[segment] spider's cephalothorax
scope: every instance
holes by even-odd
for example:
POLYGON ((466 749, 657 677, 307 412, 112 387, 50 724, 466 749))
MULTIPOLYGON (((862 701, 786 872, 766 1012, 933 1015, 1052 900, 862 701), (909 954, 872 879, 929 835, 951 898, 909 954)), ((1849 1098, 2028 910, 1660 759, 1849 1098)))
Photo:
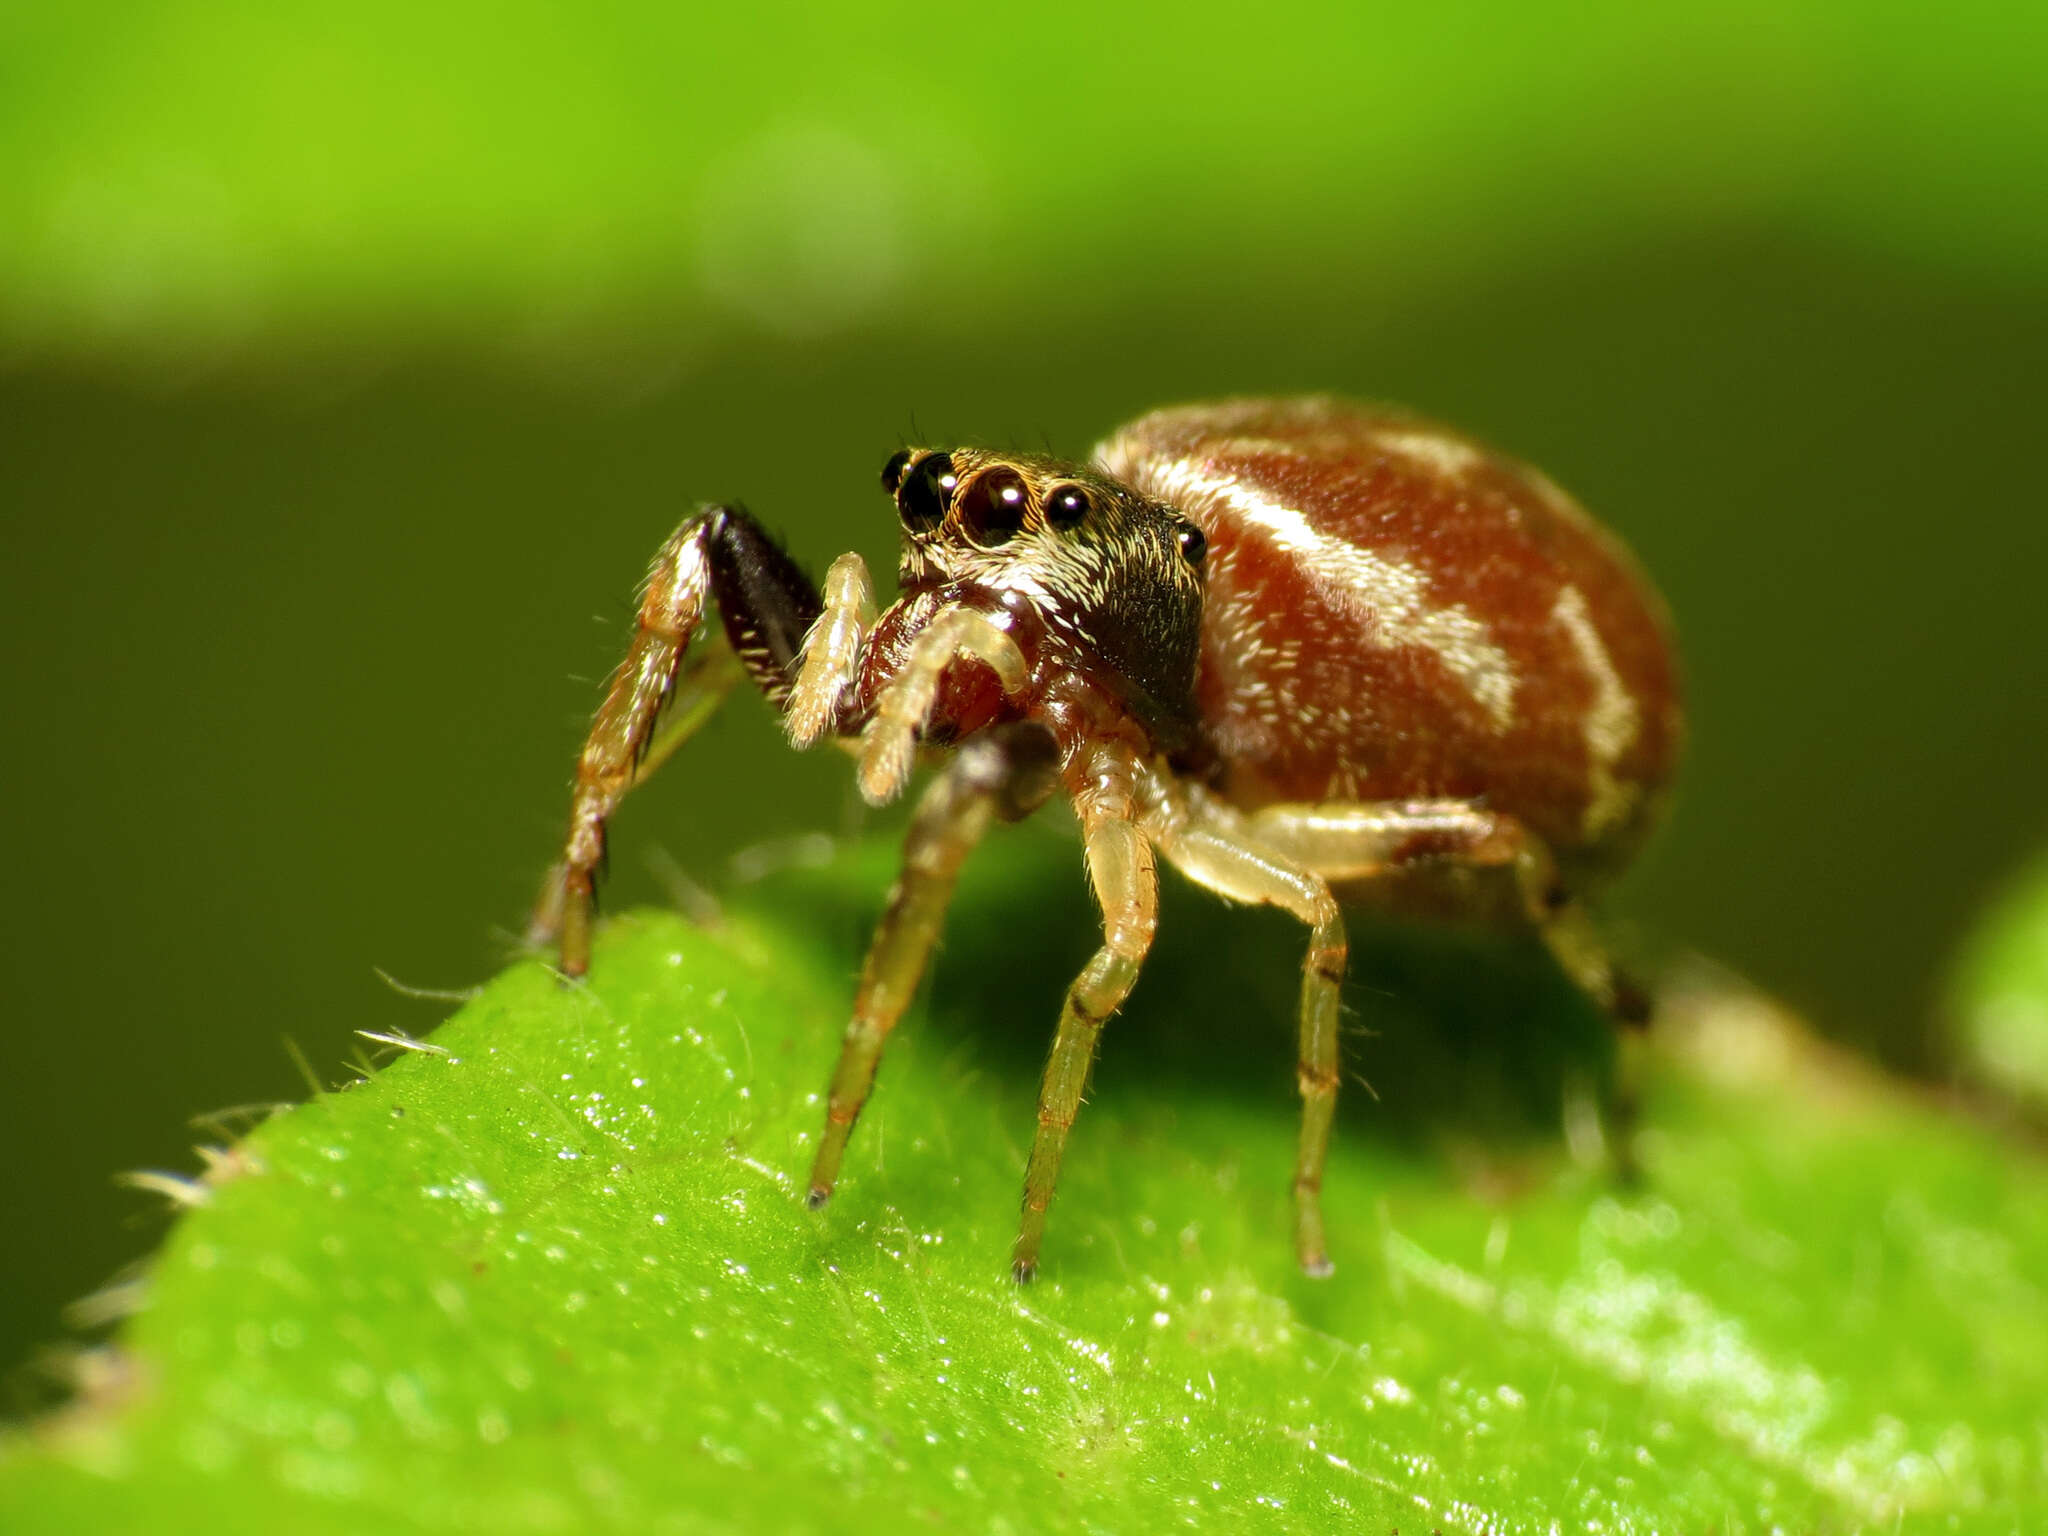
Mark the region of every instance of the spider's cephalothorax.
POLYGON ((1641 842, 1675 762, 1682 723, 1662 608, 1620 545, 1542 475, 1407 413, 1317 397, 1184 407, 1143 417, 1099 448, 1090 466, 977 448, 899 451, 882 470, 903 528, 899 600, 879 614, 859 555, 835 560, 819 593, 743 508, 715 505, 686 520, 656 558, 633 641, 580 758, 567 843, 535 930, 559 937, 565 973, 587 968, 591 895, 610 813, 745 674, 782 710, 796 746, 833 734, 856 748, 862 792, 878 804, 902 792, 922 749, 949 755, 913 815, 904 860, 858 985, 809 1186, 813 1206, 828 1199, 884 1044, 923 972, 961 864, 993 819, 1021 819, 1060 791, 1073 801, 1105 941, 1068 989, 1043 1085, 1013 1266, 1020 1280, 1035 1272, 1047 1208, 1102 1025, 1131 988, 1156 926, 1155 852, 1227 899, 1282 906, 1310 927, 1298 1024, 1304 1118, 1295 1176, 1298 1258, 1311 1274, 1329 1270, 1319 1193, 1338 1081, 1338 991, 1348 947, 1334 890, 1399 900, 1442 883, 1468 911, 1505 909, 1540 933, 1576 982, 1623 1021, 1641 1020, 1641 994, 1618 977, 1592 932, 1580 899, 1641 842), (691 646, 709 599, 725 641, 691 646))
MULTIPOLYGON (((898 581, 904 597, 878 621, 855 695, 855 714, 882 694, 904 655, 935 614, 958 607, 984 612, 1015 640, 1035 681, 1028 694, 1071 692, 1073 683, 1106 694, 1157 738, 1183 741, 1194 734, 1193 686, 1200 636, 1204 536, 1191 520, 1089 469, 1052 459, 963 448, 947 452, 907 449, 888 460, 882 481, 895 497, 904 535, 898 581)), ((1023 696, 994 705, 1005 718, 1022 718, 1035 701, 1023 696)), ((984 723, 949 713, 944 725, 954 733, 984 723)))

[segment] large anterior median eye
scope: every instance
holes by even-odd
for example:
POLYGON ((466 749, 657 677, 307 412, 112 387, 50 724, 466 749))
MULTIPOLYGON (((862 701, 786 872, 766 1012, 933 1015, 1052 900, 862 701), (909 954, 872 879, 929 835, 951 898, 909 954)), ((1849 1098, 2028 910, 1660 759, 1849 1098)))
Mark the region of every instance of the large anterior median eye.
POLYGON ((960 494, 957 505, 961 526, 969 538, 980 544, 996 544, 1006 541, 1020 529, 1028 502, 1028 493, 1022 477, 1013 470, 997 465, 978 474, 960 494))
POLYGON ((958 482, 950 456, 942 453, 928 455, 903 475, 896 494, 901 520, 913 532, 924 532, 940 523, 958 482))

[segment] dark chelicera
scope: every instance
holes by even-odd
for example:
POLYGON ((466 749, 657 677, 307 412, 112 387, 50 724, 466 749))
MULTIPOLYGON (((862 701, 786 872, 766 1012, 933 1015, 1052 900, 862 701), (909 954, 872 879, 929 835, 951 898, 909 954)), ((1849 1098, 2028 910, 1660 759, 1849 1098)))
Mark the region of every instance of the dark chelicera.
POLYGON ((1662 607, 1618 541, 1538 473, 1408 413, 1320 397, 1179 407, 1142 418, 1101 445, 1090 465, 968 447, 897 452, 881 471, 904 531, 897 600, 878 615, 865 564, 844 554, 816 590, 741 507, 710 507, 683 523, 657 556, 632 641, 580 759, 566 850, 535 923, 537 938, 559 937, 564 972, 582 974, 605 825, 622 796, 682 741, 742 674, 783 709, 793 743, 856 739, 862 792, 877 804, 901 793, 921 752, 943 762, 912 818, 904 862, 858 986, 809 1188, 813 1206, 828 1198, 883 1046, 929 957, 959 868, 992 820, 1018 820, 1061 791, 1074 803, 1105 941, 1068 989, 1046 1072, 1013 1265, 1020 1280, 1033 1274, 1058 1167, 1103 1023, 1128 994, 1155 930, 1155 852, 1227 899, 1282 906, 1310 927, 1298 1019, 1303 1125, 1295 1176, 1298 1259, 1311 1274, 1329 1270, 1319 1193, 1338 1081, 1338 991, 1347 951, 1337 893, 1425 911, 1506 916, 1537 931, 1580 987, 1624 1021, 1647 1013, 1641 992, 1617 973, 1592 930, 1582 899, 1633 852, 1656 815, 1680 745, 1681 709, 1662 607), (709 597, 723 632, 692 647, 709 597))

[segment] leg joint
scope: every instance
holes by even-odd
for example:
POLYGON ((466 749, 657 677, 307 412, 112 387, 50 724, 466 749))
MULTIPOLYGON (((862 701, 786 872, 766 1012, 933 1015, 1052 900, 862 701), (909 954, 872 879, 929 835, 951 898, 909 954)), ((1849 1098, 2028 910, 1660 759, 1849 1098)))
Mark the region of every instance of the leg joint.
POLYGON ((1310 950, 1305 961, 1306 968, 1316 975, 1332 983, 1340 982, 1344 976, 1348 961, 1348 950, 1344 947, 1331 948, 1319 946, 1310 950))
POLYGON ((1332 1097, 1338 1092, 1341 1076, 1335 1067, 1309 1063, 1301 1063, 1297 1073, 1299 1089, 1303 1097, 1312 1099, 1332 1097))
POLYGON ((1099 1033, 1114 1009, 1098 1010, 1077 987, 1069 990, 1066 1000, 1067 1010, 1077 1023, 1092 1033, 1099 1033))

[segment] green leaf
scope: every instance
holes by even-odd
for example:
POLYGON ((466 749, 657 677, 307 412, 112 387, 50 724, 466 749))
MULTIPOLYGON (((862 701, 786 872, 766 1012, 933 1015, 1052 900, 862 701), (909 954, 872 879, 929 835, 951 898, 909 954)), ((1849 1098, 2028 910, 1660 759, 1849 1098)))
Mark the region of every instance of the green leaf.
POLYGON ((1966 944, 1951 985, 1950 1010, 1958 1031, 1959 1055, 1966 1071, 1982 1083, 2038 1114, 2048 1114, 2048 858, 2041 858, 2019 877, 1994 905, 1966 944))
POLYGON ((1367 1529, 1474 1531, 2037 1529, 2048 1514, 2048 1180, 2037 1162, 1805 1041, 1760 999, 1701 978, 1674 987, 1651 1067, 1642 1187, 1621 1192, 1588 1141, 1579 1086, 1602 1067, 1601 1032, 1531 954, 1437 937, 1362 931, 1352 1001, 1375 1032, 1349 1046, 1384 1096, 1350 1093, 1328 1187, 1338 1276, 1314 1283, 1293 1271, 1286 1190, 1294 1132, 1287 1008, 1301 936, 1269 913, 1232 913, 1175 886, 1147 980, 1115 1026, 1062 1183, 1041 1283, 1016 1290, 1005 1270, 1039 1058, 1061 984, 1091 943, 1074 854, 1023 830, 987 850, 964 891, 928 1013, 898 1031, 833 1205, 807 1213, 800 1181, 885 850, 767 885, 722 929, 636 912, 604 931, 587 987, 563 988, 540 963, 515 965, 431 1038, 368 1080, 276 1117, 221 1163, 157 1260, 147 1299, 79 1406, 17 1438, 0 1461, 0 1527, 10 1530, 540 1531, 1367 1529))

